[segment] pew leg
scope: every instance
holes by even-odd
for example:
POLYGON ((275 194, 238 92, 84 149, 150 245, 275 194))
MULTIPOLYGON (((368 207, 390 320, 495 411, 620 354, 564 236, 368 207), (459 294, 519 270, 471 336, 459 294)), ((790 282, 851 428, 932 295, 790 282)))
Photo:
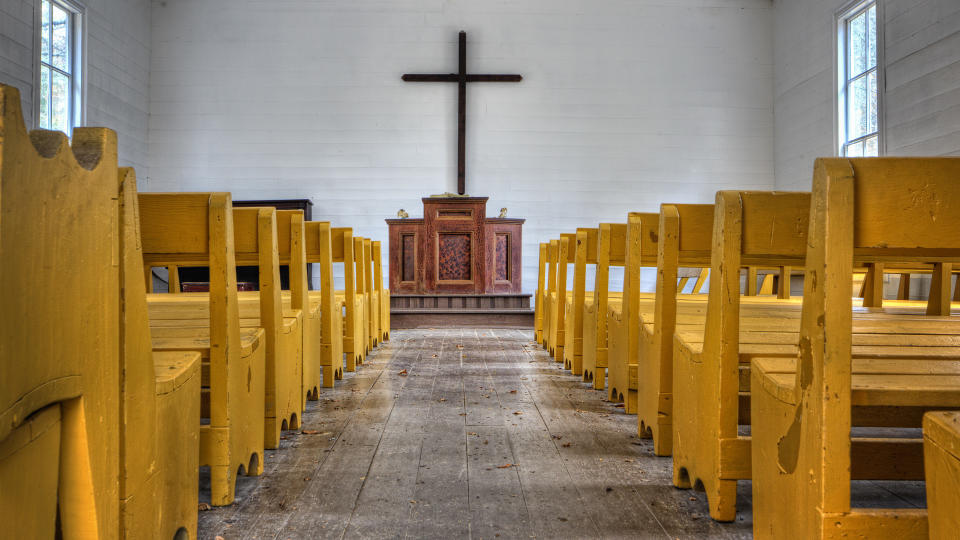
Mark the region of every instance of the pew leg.
POLYGON ((624 408, 626 413, 632 415, 637 414, 638 408, 638 393, 636 389, 629 389, 624 397, 624 408))
POLYGON ((604 390, 606 386, 606 369, 597 367, 593 374, 593 388, 597 390, 604 390))
POLYGON ((336 378, 335 373, 336 367, 329 365, 322 367, 323 387, 328 388, 333 388, 335 383, 334 382, 336 378))
POLYGON ((736 500, 737 480, 718 480, 712 488, 708 487, 706 490, 710 514, 714 520, 724 522, 730 522, 735 520, 736 516, 736 500))
POLYGON ((221 466, 211 466, 211 504, 214 506, 226 506, 233 503, 235 495, 235 488, 237 472, 230 466, 223 465, 221 466))

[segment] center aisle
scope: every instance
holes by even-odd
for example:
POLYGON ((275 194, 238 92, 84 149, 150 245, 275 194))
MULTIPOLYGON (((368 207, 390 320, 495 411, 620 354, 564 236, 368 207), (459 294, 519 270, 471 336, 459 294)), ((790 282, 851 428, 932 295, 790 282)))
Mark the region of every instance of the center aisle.
MULTIPOLYGON (((280 451, 266 451, 264 477, 240 477, 235 505, 200 512, 199 538, 486 538, 666 538, 689 537, 745 538, 750 536, 749 483, 740 487, 741 511, 735 523, 722 524, 709 520, 704 496, 671 487, 670 459, 653 457, 651 442, 636 438, 636 419, 566 372, 532 341, 532 331, 501 329, 440 329, 432 330, 400 330, 337 388, 323 389, 319 402, 308 402, 301 433, 282 436, 280 451)), ((209 480, 201 478, 201 501, 209 497, 209 480)))

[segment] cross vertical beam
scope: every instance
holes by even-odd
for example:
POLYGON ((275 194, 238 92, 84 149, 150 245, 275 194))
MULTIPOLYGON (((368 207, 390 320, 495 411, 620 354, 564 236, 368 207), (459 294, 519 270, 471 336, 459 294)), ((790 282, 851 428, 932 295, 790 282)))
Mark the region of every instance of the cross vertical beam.
POLYGON ((457 172, 458 190, 458 194, 462 195, 465 194, 465 153, 466 95, 467 72, 466 63, 466 34, 464 30, 459 33, 459 49, 458 106, 458 167, 457 172))

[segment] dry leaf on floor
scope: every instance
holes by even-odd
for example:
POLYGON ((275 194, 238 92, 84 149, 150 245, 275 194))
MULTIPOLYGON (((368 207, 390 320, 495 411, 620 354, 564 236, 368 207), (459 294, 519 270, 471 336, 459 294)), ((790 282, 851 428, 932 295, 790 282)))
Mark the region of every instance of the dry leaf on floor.
POLYGON ((302 430, 301 433, 304 434, 310 435, 320 433, 316 430, 302 430))
POLYGON ((211 505, 207 503, 203 502, 202 502, 198 504, 198 511, 206 511, 211 510, 211 505))
POLYGON ((519 411, 516 411, 512 413, 515 415, 522 415, 523 413, 519 411))
POLYGON ((446 398, 441 398, 437 401, 440 402, 445 402, 446 400, 446 398))
POLYGON ((632 463, 635 460, 627 458, 623 460, 625 461, 624 462, 632 463))
POLYGON ((563 436, 554 434, 550 436, 555 440, 559 440, 563 438, 561 437, 563 436))
POLYGON ((510 468, 514 466, 512 463, 507 463, 507 464, 496 467, 499 469, 503 469, 510 468))
POLYGON ((459 344, 455 346, 457 347, 455 348, 459 349, 463 349, 465 347, 461 344, 459 344))
POLYGON ((438 358, 438 355, 436 354, 434 354, 433 353, 432 358, 438 358))
POLYGON ((397 373, 401 376, 406 376, 408 375, 408 371, 405 369, 397 373))
POLYGON ((479 435, 475 432, 468 432, 467 435, 470 436, 477 436, 479 435))
POLYGON ((566 448, 570 447, 572 443, 568 442, 562 444, 562 447, 566 448))
POLYGON ((518 393, 517 392, 517 390, 510 390, 509 393, 514 394, 518 393))

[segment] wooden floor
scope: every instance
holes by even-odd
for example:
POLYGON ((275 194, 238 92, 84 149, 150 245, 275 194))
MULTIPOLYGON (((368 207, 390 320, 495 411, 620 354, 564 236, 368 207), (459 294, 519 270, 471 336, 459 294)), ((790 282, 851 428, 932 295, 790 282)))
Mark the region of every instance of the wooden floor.
MULTIPOLYGON (((741 482, 738 504, 742 509, 735 522, 724 525, 710 520, 703 494, 671 487, 671 459, 653 457, 651 442, 636 438, 636 419, 563 370, 532 342, 531 330, 457 329, 397 331, 356 373, 347 374, 335 389, 325 389, 319 402, 309 402, 302 432, 287 432, 279 450, 266 452, 264 476, 239 479, 236 504, 200 512, 200 538, 510 538, 745 538, 751 536, 750 482, 741 482)), ((874 482, 865 495, 884 500, 895 496, 874 482)), ((201 501, 210 496, 201 478, 201 501)))

